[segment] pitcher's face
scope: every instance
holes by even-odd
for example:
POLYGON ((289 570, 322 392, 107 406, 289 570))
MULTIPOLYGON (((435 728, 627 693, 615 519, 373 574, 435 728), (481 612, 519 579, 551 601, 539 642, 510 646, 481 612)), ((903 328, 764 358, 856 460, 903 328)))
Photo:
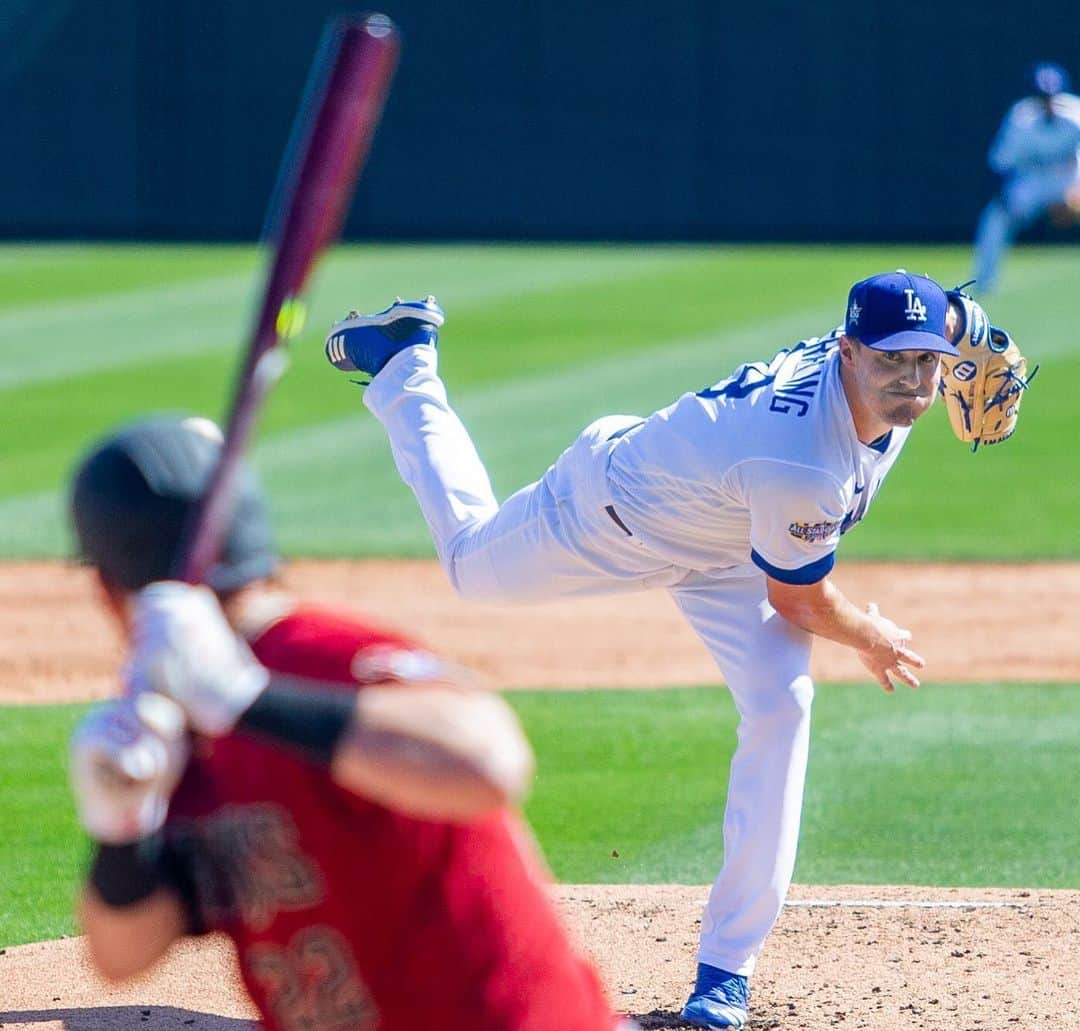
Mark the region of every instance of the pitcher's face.
POLYGON ((841 349, 842 360, 849 370, 848 379, 856 394, 855 402, 877 423, 887 428, 911 426, 932 404, 937 393, 940 376, 940 356, 937 352, 916 350, 882 351, 872 349, 851 338, 844 338, 847 345, 841 349))

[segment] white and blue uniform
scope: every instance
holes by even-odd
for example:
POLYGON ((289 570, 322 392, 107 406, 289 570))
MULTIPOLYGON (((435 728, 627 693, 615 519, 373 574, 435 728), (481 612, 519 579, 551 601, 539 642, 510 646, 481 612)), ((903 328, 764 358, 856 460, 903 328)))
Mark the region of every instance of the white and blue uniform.
POLYGON ((724 819, 724 862, 703 915, 699 961, 733 973, 749 974, 787 894, 795 862, 806 766, 813 685, 808 672, 812 635, 787 622, 768 604, 766 574, 789 583, 814 583, 828 575, 841 534, 862 517, 909 434, 896 428, 871 447, 859 442, 840 378, 836 333, 781 352, 769 363, 748 363, 713 388, 687 395, 647 418, 613 415, 592 423, 540 478, 499 505, 471 439, 449 404, 437 370, 437 351, 431 346, 408 347, 393 357, 367 388, 364 402, 386 428, 399 472, 414 491, 450 580, 463 597, 492 602, 534 602, 575 595, 665 588, 713 655, 732 693, 741 718, 724 819))
POLYGON ((1068 93, 1058 93, 1049 99, 1051 110, 1048 116, 1044 100, 1034 97, 1023 98, 1012 106, 1003 121, 989 152, 989 166, 1005 179, 1000 194, 989 203, 981 215, 976 234, 974 275, 979 289, 990 290, 996 282, 1001 256, 1011 240, 1022 228, 1055 204, 1063 203, 1070 190, 1080 185, 1080 98, 1068 93))

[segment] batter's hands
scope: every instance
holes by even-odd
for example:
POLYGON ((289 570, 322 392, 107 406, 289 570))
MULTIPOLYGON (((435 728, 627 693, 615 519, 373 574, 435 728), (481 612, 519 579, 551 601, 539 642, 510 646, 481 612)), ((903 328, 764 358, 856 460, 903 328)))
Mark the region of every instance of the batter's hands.
POLYGON ((182 708, 192 729, 213 737, 227 733, 265 688, 270 675, 228 624, 212 590, 170 580, 147 585, 139 594, 135 606, 134 640, 128 673, 129 692, 136 697, 147 690, 158 692, 174 700, 182 708))
POLYGON ((878 633, 878 640, 871 648, 856 651, 860 659, 884 690, 891 693, 895 690, 894 679, 914 688, 918 688, 920 682, 911 667, 922 669, 926 662, 906 645, 913 638, 910 631, 899 627, 892 621, 881 615, 876 603, 870 602, 866 608, 866 614, 873 623, 878 633))
POLYGON ((189 741, 182 711, 170 700, 159 695, 147 694, 138 699, 125 698, 95 707, 78 725, 71 738, 69 772, 80 821, 92 837, 101 842, 114 845, 130 844, 154 833, 162 827, 172 793, 183 772, 189 753, 189 741))

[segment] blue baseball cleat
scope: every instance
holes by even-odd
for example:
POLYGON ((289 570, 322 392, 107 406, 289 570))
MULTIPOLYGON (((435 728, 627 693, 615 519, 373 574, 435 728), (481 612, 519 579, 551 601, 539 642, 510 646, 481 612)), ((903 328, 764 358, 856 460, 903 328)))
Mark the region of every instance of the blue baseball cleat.
POLYGON ((436 346, 438 329, 446 319, 444 313, 434 297, 429 295, 425 300, 405 302, 399 298, 385 310, 371 315, 363 315, 353 311, 344 319, 334 324, 326 340, 325 351, 327 358, 340 371, 364 373, 374 377, 391 358, 405 348, 418 344, 436 346))
POLYGON ((681 1014, 683 1020, 697 1027, 711 1029, 744 1028, 748 1023, 749 990, 747 978, 703 963, 698 963, 696 984, 681 1014))

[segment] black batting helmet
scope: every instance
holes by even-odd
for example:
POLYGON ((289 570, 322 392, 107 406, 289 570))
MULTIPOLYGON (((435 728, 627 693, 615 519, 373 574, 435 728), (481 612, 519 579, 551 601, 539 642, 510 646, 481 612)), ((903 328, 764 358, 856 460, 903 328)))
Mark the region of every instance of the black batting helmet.
MULTIPOLYGON (((119 586, 133 591, 173 573, 174 560, 187 518, 204 493, 220 453, 221 431, 208 419, 158 416, 127 426, 98 443, 80 462, 73 476, 70 501, 72 523, 81 556, 119 586)), ((263 492, 251 468, 243 466, 240 473, 232 519, 218 563, 208 572, 207 583, 218 592, 229 592, 275 572, 278 559, 263 492)))

